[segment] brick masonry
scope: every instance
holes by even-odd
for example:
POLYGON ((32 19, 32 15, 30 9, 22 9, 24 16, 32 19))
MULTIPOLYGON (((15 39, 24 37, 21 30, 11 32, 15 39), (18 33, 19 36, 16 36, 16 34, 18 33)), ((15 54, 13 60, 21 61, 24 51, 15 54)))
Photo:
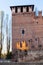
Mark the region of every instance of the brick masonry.
MULTIPOLYGON (((38 48, 39 50, 38 45, 41 45, 41 49, 43 49, 43 19, 42 12, 40 11, 38 12, 38 16, 36 16, 34 11, 30 11, 32 12, 24 12, 14 13, 13 11, 12 16, 12 47, 14 51, 15 47, 15 44, 20 41, 20 42, 25 40, 28 45, 29 46, 30 46, 31 51, 32 49, 31 46, 34 45, 34 49, 33 50, 38 50, 38 48), (22 30, 24 30, 24 34, 23 35, 22 30), (29 41, 32 40, 32 42, 29 41)), ((13 8, 13 7, 12 6, 12 8, 13 8)))

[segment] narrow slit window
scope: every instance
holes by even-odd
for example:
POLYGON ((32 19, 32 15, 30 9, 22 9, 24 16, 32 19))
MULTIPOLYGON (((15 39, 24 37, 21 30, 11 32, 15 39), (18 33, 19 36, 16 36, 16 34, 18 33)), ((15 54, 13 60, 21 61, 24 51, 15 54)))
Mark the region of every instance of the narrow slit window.
POLYGON ((22 30, 22 34, 26 33, 24 32, 26 31, 22 30))

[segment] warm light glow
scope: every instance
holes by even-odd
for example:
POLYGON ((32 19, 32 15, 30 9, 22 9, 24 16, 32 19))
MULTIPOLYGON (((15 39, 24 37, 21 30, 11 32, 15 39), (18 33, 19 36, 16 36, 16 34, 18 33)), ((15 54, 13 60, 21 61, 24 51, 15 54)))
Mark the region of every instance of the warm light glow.
POLYGON ((20 46, 20 42, 17 42, 16 44, 16 48, 20 50, 28 50, 29 49, 27 45, 26 47, 26 42, 24 41, 21 42, 22 45, 22 47, 20 46))
POLYGON ((16 44, 16 48, 19 49, 20 49, 20 42, 17 42, 16 44))

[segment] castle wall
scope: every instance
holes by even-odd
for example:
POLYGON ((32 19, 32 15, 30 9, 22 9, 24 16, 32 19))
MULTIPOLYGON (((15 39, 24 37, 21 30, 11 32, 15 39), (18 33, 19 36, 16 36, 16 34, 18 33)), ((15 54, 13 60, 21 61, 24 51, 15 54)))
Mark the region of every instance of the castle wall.
POLYGON ((20 8, 19 8, 16 13, 12 12, 12 46, 14 47, 12 47, 14 51, 15 45, 17 42, 26 41, 26 42, 28 45, 28 47, 29 45, 31 50, 32 50, 32 47, 31 46, 34 45, 34 49, 38 49, 38 45, 41 45, 42 49, 43 47, 43 18, 42 13, 43 12, 39 11, 38 16, 35 16, 35 12, 33 10, 32 12, 32 7, 28 7, 28 12, 27 12, 26 8, 27 7, 23 8, 23 12, 22 13, 20 8), (31 41, 33 42, 30 42, 31 41))

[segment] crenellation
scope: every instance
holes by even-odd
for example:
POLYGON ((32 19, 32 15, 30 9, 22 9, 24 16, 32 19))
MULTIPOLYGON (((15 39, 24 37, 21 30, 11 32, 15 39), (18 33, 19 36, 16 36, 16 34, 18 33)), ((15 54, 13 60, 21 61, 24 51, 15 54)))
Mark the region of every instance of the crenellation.
POLYGON ((21 11, 21 7, 17 7, 17 13, 20 13, 21 11))
POLYGON ((12 8, 12 13, 15 13, 15 8, 12 8))
POLYGON ((29 12, 32 12, 32 7, 29 7, 29 12))
POLYGON ((42 17, 42 11, 38 11, 38 16, 41 17, 42 17))
POLYGON ((23 12, 26 12, 26 7, 23 7, 23 12))
POLYGON ((10 7, 12 12, 17 13, 21 13, 28 12, 32 12, 34 9, 34 5, 27 5, 29 6, 23 5, 25 6, 15 6, 11 7, 13 6, 10 7))

